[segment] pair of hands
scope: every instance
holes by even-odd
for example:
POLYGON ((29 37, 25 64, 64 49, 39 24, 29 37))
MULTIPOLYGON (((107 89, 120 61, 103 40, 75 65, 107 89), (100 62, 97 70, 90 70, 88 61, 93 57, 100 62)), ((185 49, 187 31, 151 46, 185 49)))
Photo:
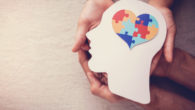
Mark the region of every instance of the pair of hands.
MULTIPOLYGON (((114 94, 112 94, 108 87, 107 82, 107 74, 105 73, 95 73, 90 70, 88 66, 88 60, 90 59, 90 55, 88 52, 89 48, 90 50, 89 43, 89 42, 86 37, 86 33, 97 26, 100 23, 102 15, 106 9, 110 7, 114 2, 111 0, 88 0, 85 4, 85 5, 81 13, 78 23, 76 35, 76 41, 73 47, 72 51, 74 52, 78 52, 79 60, 80 63, 90 83, 91 87, 91 91, 93 95, 99 96, 111 102, 115 102, 119 100, 124 99, 123 98, 114 94)), ((176 31, 176 27, 174 22, 173 17, 171 10, 167 7, 151 3, 151 5, 152 5, 158 9, 163 15, 165 19, 167 26, 167 34, 164 46, 155 56, 152 61, 151 68, 151 75, 155 69, 162 54, 163 52, 165 57, 165 58, 168 62, 172 62, 173 57, 174 39, 176 31)), ((154 72, 154 75, 161 76, 167 76, 164 74, 155 74, 154 72)))

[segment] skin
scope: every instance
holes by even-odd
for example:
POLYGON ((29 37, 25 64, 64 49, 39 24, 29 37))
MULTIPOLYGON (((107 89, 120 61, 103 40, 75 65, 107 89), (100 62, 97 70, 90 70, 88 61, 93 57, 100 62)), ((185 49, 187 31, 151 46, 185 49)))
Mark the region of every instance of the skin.
POLYGON ((179 84, 180 84, 193 91, 195 91, 195 71, 194 67, 195 63, 195 57, 192 56, 187 53, 182 51, 183 50, 175 49, 174 52, 174 58, 172 63, 171 64, 166 62, 164 58, 165 57, 161 57, 158 65, 154 72, 156 74, 158 74, 158 76, 163 76, 167 77, 172 80, 173 80, 179 84))
POLYGON ((161 88, 160 88, 154 84, 151 84, 150 88, 152 89, 150 89, 151 95, 151 100, 150 104, 145 105, 137 104, 141 106, 146 110, 194 110, 195 108, 195 103, 181 96, 176 94, 173 92, 167 91, 161 88))
MULTIPOLYGON (((88 66, 88 61, 90 58, 88 51, 90 48, 88 43, 90 43, 91 42, 86 39, 86 33, 90 30, 94 28, 100 23, 101 17, 103 13, 107 8, 113 4, 113 1, 109 0, 88 0, 85 5, 81 13, 78 23, 76 35, 76 40, 74 45, 72 49, 73 52, 78 52, 79 61, 89 81, 91 89, 92 94, 103 98, 111 102, 116 102, 120 100, 127 100, 123 98, 114 94, 112 94, 108 87, 107 82, 107 74, 105 73, 95 73, 90 70, 88 66)), ((155 56, 152 61, 151 68, 151 75, 154 75, 162 77, 168 77, 183 85, 184 85, 194 90, 195 85, 194 81, 188 81, 191 80, 195 80, 195 75, 191 73, 185 74, 181 73, 180 77, 172 72, 168 71, 170 72, 164 71, 168 68, 164 69, 161 67, 165 67, 161 64, 163 62, 163 65, 172 65, 170 64, 173 60, 173 55, 174 41, 176 30, 176 28, 171 10, 169 8, 173 1, 174 0, 150 0, 149 3, 150 4, 155 7, 161 12, 164 17, 167 24, 167 34, 164 46, 155 56), (185 76, 187 75, 190 76, 185 78, 181 76, 185 76), (158 65, 159 60, 159 58, 161 63, 159 64, 158 65), (164 57, 160 55, 163 53, 164 57)), ((151 103, 147 105, 144 105, 138 104, 148 110, 172 110, 174 109, 181 110, 185 108, 189 110, 191 110, 191 108, 195 108, 194 103, 187 100, 179 96, 161 89, 154 85, 151 85, 151 103), (180 104, 179 106, 176 104, 180 104), (171 106, 166 106, 169 105, 171 106)), ((171 66, 167 69, 172 70, 171 66)))
MULTIPOLYGON (((176 82, 181 85, 182 85, 192 91, 194 91, 195 89, 195 70, 193 66, 195 63, 195 57, 194 57, 183 51, 179 49, 175 48, 173 52, 174 54, 173 58, 173 62, 171 64, 166 62, 165 58, 162 56, 159 61, 159 63, 153 73, 153 75, 171 79, 172 81, 176 82)), ((139 105, 141 106, 147 110, 194 110, 195 108, 195 102, 183 97, 183 95, 179 95, 177 94, 173 91, 169 91, 158 86, 158 84, 151 83, 150 89, 151 95, 151 103, 146 105, 139 105)))

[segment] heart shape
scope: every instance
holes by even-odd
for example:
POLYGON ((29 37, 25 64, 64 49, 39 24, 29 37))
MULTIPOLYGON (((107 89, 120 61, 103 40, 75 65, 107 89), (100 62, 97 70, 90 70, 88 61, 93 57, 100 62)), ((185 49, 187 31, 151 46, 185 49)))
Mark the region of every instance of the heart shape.
POLYGON ((158 32, 158 23, 154 16, 153 16, 149 14, 142 14, 137 17, 136 16, 132 11, 128 10, 119 10, 119 11, 115 13, 112 19, 112 25, 115 33, 128 44, 129 48, 132 48, 137 45, 145 42, 149 41, 155 37, 158 32))

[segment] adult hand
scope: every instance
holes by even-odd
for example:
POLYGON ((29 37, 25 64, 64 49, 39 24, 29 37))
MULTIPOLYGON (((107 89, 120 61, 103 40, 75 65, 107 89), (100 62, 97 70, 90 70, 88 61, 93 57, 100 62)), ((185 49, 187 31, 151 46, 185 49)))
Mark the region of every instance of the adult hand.
POLYGON ((88 44, 85 42, 87 41, 86 38, 86 33, 90 30, 97 26, 99 24, 103 13, 107 8, 113 4, 113 1, 111 0, 88 0, 84 6, 84 7, 81 13, 78 23, 76 35, 76 41, 72 49, 73 52, 76 52, 81 49, 88 50, 89 48, 88 44))
POLYGON ((121 97, 111 93, 111 92, 108 87, 107 82, 107 77, 106 73, 95 73, 90 70, 88 66, 88 61, 90 57, 88 52, 81 49, 78 53, 79 61, 81 65, 84 70, 87 77, 90 83, 91 92, 92 94, 103 98, 111 102, 115 102, 120 100, 124 98, 121 98, 121 97))
POLYGON ((164 17, 166 22, 167 28, 167 32, 166 39, 164 44, 163 51, 165 58, 167 62, 171 63, 173 59, 173 52, 174 46, 174 42, 176 31, 176 27, 173 16, 172 12, 169 8, 170 5, 172 4, 173 0, 160 0, 158 1, 154 0, 150 0, 149 3, 151 5, 158 9, 164 17))
POLYGON ((112 0, 88 0, 85 5, 82 12, 81 13, 78 24, 77 29, 76 37, 76 41, 72 49, 73 52, 78 52, 79 60, 80 63, 90 83, 91 89, 92 94, 103 98, 106 99, 111 102, 114 102, 119 100, 122 99, 122 98, 116 95, 112 94, 110 90, 108 89, 107 80, 106 74, 99 73, 95 73, 90 70, 88 66, 89 55, 88 50, 89 50, 89 46, 86 37, 86 33, 90 30, 97 26, 100 22, 103 12, 110 6, 113 4, 112 0))
MULTIPOLYGON (((163 16, 164 16, 167 27, 167 32, 166 39, 164 44, 163 49, 160 50, 155 56, 152 61, 151 67, 151 71, 150 71, 152 74, 155 69, 158 63, 162 53, 163 51, 166 61, 170 63, 171 63, 173 59, 174 40, 175 38, 176 31, 176 27, 173 16, 172 12, 169 8, 170 5, 172 4, 173 0, 160 0, 158 1, 154 0, 150 0, 149 3, 149 4, 153 6, 159 10, 163 16)), ((160 76, 166 76, 166 74, 162 74, 162 72, 158 73, 155 73, 155 75, 160 76)))

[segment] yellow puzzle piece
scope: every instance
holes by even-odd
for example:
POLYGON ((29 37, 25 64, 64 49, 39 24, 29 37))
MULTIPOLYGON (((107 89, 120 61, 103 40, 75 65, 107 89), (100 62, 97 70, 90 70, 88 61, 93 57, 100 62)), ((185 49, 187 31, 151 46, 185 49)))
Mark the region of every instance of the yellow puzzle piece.
POLYGON ((112 19, 112 22, 113 28, 116 33, 120 33, 121 29, 124 28, 125 28, 123 24, 122 26, 122 21, 119 21, 117 24, 114 19, 113 21, 112 19))
POLYGON ((155 27, 155 25, 150 26, 152 27, 148 26, 148 30, 150 33, 146 35, 146 39, 149 40, 151 40, 154 36, 155 38, 156 33, 157 35, 158 30, 159 29, 155 27))
POLYGON ((130 19, 132 23, 135 23, 136 20, 139 20, 139 18, 137 18, 135 14, 132 12, 128 10, 125 10, 125 13, 129 15, 128 17, 124 17, 123 20, 124 21, 126 21, 130 19))

